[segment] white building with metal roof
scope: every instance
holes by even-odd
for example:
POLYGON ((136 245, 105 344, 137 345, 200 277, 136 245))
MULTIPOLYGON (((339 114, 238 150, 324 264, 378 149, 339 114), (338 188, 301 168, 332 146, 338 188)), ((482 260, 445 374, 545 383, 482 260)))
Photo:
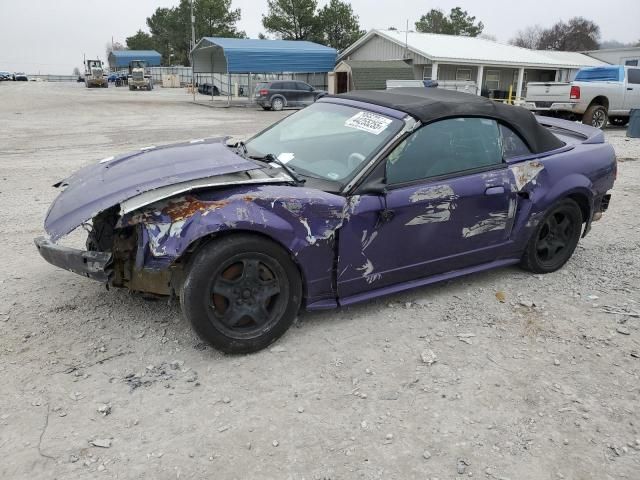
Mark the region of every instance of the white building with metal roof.
MULTIPOLYGON (((580 67, 607 64, 579 52, 554 52, 533 50, 505 44, 482 38, 389 30, 372 30, 338 55, 338 61, 349 60, 394 60, 403 59, 411 62, 416 80, 433 79, 446 88, 458 88, 462 85, 468 91, 471 84, 477 94, 497 98, 506 98, 510 89, 516 98, 524 97, 527 81, 540 81, 571 80, 580 67)), ((337 86, 351 84, 338 77, 345 72, 335 71, 335 93, 342 93, 337 86)))
POLYGON ((602 61, 617 65, 636 66, 640 66, 640 45, 633 47, 627 47, 595 50, 584 52, 588 55, 602 61))

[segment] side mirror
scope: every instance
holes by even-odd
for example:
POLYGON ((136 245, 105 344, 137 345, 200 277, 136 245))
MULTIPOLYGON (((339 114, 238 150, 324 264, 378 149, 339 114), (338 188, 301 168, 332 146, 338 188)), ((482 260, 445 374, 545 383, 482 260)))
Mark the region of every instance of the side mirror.
POLYGON ((387 184, 380 180, 376 180, 369 183, 364 184, 358 191, 359 194, 369 194, 383 196, 381 195, 386 195, 387 191, 387 184))

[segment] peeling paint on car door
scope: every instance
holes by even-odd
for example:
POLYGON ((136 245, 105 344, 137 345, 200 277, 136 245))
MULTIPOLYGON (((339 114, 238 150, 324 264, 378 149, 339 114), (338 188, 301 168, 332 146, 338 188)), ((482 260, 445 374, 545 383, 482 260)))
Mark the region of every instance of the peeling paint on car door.
POLYGON ((341 230, 337 280, 339 297, 346 297, 390 285, 493 260, 504 251, 503 247, 508 241, 517 206, 516 195, 512 190, 513 176, 506 167, 487 172, 464 175, 443 181, 429 181, 388 191, 385 197, 363 196, 355 212, 341 230))

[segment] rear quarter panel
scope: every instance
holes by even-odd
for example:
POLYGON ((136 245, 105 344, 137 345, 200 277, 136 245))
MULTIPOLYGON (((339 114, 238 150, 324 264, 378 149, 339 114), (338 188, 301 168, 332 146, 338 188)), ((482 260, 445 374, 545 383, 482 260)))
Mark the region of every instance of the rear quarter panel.
MULTIPOLYGON (((606 143, 577 143, 567 150, 544 156, 530 163, 539 163, 541 169, 535 178, 519 190, 517 212, 512 235, 516 250, 522 250, 545 213, 557 202, 564 198, 575 195, 583 196, 589 204, 589 218, 584 220, 589 223, 593 214, 594 202, 612 188, 615 180, 616 170, 615 152, 612 146, 606 143)), ((513 162, 510 168, 516 171, 528 162, 513 162)))
POLYGON ((615 111, 623 108, 625 87, 623 82, 610 82, 604 81, 602 82, 574 82, 574 84, 580 87, 581 97, 580 104, 584 106, 584 111, 588 107, 595 98, 600 97, 606 98, 609 104, 608 111, 615 111))

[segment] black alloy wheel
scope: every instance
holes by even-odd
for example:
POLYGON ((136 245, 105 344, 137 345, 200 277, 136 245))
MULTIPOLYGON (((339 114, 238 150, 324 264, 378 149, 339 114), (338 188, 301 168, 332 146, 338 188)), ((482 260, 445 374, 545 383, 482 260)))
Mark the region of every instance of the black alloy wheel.
POLYGON ((283 268, 271 258, 261 253, 243 253, 235 256, 223 263, 211 279, 210 286, 210 301, 209 319, 216 327, 230 337, 239 338, 250 337, 264 329, 270 329, 283 313, 286 308, 286 300, 288 289, 283 268))
POLYGON ((187 273, 179 296, 184 313, 200 336, 218 349, 228 353, 249 353, 265 348, 281 336, 295 320, 301 303, 302 293, 302 282, 300 274, 289 253, 276 243, 259 236, 244 234, 228 235, 210 242, 201 247, 189 261, 187 273))
POLYGON ((563 255, 570 243, 576 226, 572 221, 571 217, 564 212, 558 211, 546 219, 540 232, 536 246, 537 254, 540 260, 545 263, 554 263, 559 257, 563 255))
POLYGON ((549 273, 557 270, 563 266, 572 255, 578 243, 581 234, 583 221, 581 209, 573 199, 565 199, 553 206, 538 225, 531 239, 523 256, 522 263, 523 267, 536 273, 549 273))

